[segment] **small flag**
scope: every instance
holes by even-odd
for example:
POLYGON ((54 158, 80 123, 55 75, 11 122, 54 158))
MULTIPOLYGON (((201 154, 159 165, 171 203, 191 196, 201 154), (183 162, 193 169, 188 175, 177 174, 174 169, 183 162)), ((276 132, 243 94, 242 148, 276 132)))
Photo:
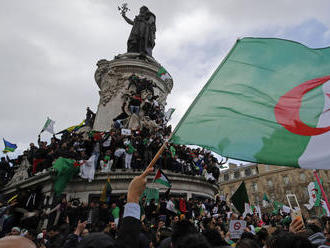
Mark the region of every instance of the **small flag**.
POLYGON ((166 122, 168 122, 171 118, 171 117, 175 110, 175 108, 172 108, 168 109, 164 116, 165 123, 166 122))
POLYGON ((263 198, 263 206, 267 206, 270 202, 269 198, 267 197, 266 193, 264 193, 263 198))
POLYGON ((65 132, 69 132, 69 133, 78 131, 78 130, 84 126, 85 126, 85 120, 83 120, 80 124, 72 126, 61 131, 56 134, 60 134, 65 132))
POLYGON ((166 209, 176 214, 179 212, 174 203, 170 200, 168 200, 166 207, 166 209))
POLYGON ((54 127, 55 121, 51 120, 48 116, 47 119, 47 120, 42 129, 40 133, 45 132, 43 131, 47 131, 52 134, 55 134, 54 129, 54 127))
POLYGON ((3 138, 4 145, 5 147, 3 151, 3 153, 12 152, 14 152, 16 150, 17 146, 16 144, 13 144, 7 141, 3 138))
POLYGON ((165 174, 160 170, 162 169, 158 169, 158 170, 153 181, 153 182, 158 183, 170 188, 171 186, 171 184, 169 180, 165 174))
POLYGON ((320 206, 321 201, 322 197, 322 193, 320 188, 317 182, 310 182, 308 186, 307 185, 309 196, 309 203, 303 205, 309 210, 314 206, 320 206))
POLYGON ((237 210, 241 213, 243 213, 245 210, 245 203, 248 203, 249 205, 249 200, 246 188, 244 181, 243 181, 238 188, 234 194, 232 195, 231 200, 231 201, 237 210))
POLYGON ((111 194, 112 192, 112 188, 110 182, 110 177, 108 177, 103 189, 100 199, 100 201, 108 204, 110 203, 111 194))
POLYGON ((165 81, 168 79, 172 79, 172 78, 169 73, 168 73, 164 67, 160 67, 158 72, 157 75, 160 79, 161 78, 164 82, 165 81))

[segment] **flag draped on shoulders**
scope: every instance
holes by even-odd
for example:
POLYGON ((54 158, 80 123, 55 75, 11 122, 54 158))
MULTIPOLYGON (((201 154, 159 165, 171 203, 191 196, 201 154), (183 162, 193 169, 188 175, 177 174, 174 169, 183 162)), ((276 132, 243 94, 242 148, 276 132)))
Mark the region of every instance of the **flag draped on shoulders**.
POLYGON ((53 169, 55 170, 56 174, 54 180, 54 190, 56 194, 56 195, 60 195, 64 190, 67 184, 73 177, 79 173, 79 168, 75 166, 74 167, 75 160, 61 157, 57 158, 59 159, 56 159, 53 165, 53 169))
POLYGON ((98 155, 95 153, 93 153, 88 160, 82 162, 80 166, 80 171, 79 175, 84 179, 88 179, 88 180, 90 183, 93 179, 94 181, 95 169, 95 164, 98 158, 98 155))
POLYGON ((3 151, 3 153, 13 152, 17 149, 17 145, 9 142, 3 138, 4 145, 5 147, 3 151))
POLYGON ((260 163, 314 169, 329 169, 330 154, 328 150, 330 144, 330 47, 319 49, 312 49, 294 41, 271 38, 243 38, 237 42, 195 99, 175 129, 171 141, 177 144, 189 144, 198 145, 230 158, 260 163))

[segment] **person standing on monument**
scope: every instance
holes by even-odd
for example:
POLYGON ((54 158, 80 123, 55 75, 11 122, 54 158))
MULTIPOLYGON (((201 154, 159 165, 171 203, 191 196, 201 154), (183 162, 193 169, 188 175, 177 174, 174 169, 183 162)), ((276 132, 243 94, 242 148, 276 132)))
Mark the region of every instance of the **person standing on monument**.
POLYGON ((152 56, 152 50, 155 45, 155 39, 156 25, 155 23, 156 19, 155 15, 151 12, 149 10, 146 6, 141 6, 139 15, 135 17, 133 21, 127 17, 125 12, 123 10, 122 15, 128 24, 133 25, 130 35, 127 42, 127 53, 140 53, 146 55, 152 56))

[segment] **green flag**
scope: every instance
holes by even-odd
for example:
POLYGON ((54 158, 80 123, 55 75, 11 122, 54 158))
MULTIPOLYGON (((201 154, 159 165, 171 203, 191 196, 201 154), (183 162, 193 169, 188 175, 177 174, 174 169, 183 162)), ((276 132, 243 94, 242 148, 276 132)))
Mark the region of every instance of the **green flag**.
POLYGON ((245 210, 245 203, 249 203, 249 200, 246 188, 244 181, 243 181, 238 188, 234 194, 232 195, 231 200, 231 201, 237 210, 241 213, 243 213, 245 210))
POLYGON ((267 206, 270 202, 270 201, 267 195, 265 194, 267 193, 264 193, 263 198, 263 206, 267 206))
POLYGON ((155 188, 146 188, 143 193, 141 197, 141 198, 146 197, 146 202, 149 203, 153 198, 157 204, 159 201, 159 190, 155 188))
POLYGON ((260 163, 297 167, 325 169, 329 167, 330 154, 328 150, 330 142, 330 97, 330 48, 312 49, 293 41, 269 38, 244 38, 238 41, 198 95, 175 129, 172 141, 177 144, 192 144, 204 147, 224 156, 236 159, 260 163))
POLYGON ((273 203, 273 207, 274 209, 272 213, 277 214, 278 214, 279 210, 284 206, 284 204, 277 201, 274 201, 273 203))
POLYGON ((55 178, 54 179, 54 190, 56 194, 56 195, 60 195, 64 190, 67 184, 72 178, 74 176, 78 174, 79 172, 79 167, 74 165, 75 160, 59 157, 61 158, 56 159, 56 160, 53 165, 53 169, 55 170, 56 174, 55 178))

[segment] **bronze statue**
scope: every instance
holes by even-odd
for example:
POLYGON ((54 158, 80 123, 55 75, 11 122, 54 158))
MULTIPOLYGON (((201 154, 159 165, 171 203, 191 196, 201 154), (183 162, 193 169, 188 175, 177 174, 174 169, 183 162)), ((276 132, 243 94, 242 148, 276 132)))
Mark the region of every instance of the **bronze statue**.
POLYGON ((152 56, 152 50, 155 45, 156 22, 156 18, 154 14, 145 6, 141 6, 139 15, 135 17, 133 21, 126 16, 127 9, 127 4, 122 6, 123 7, 118 9, 121 10, 121 14, 128 24, 133 25, 130 35, 127 42, 127 52, 138 53, 142 53, 140 54, 152 56))

